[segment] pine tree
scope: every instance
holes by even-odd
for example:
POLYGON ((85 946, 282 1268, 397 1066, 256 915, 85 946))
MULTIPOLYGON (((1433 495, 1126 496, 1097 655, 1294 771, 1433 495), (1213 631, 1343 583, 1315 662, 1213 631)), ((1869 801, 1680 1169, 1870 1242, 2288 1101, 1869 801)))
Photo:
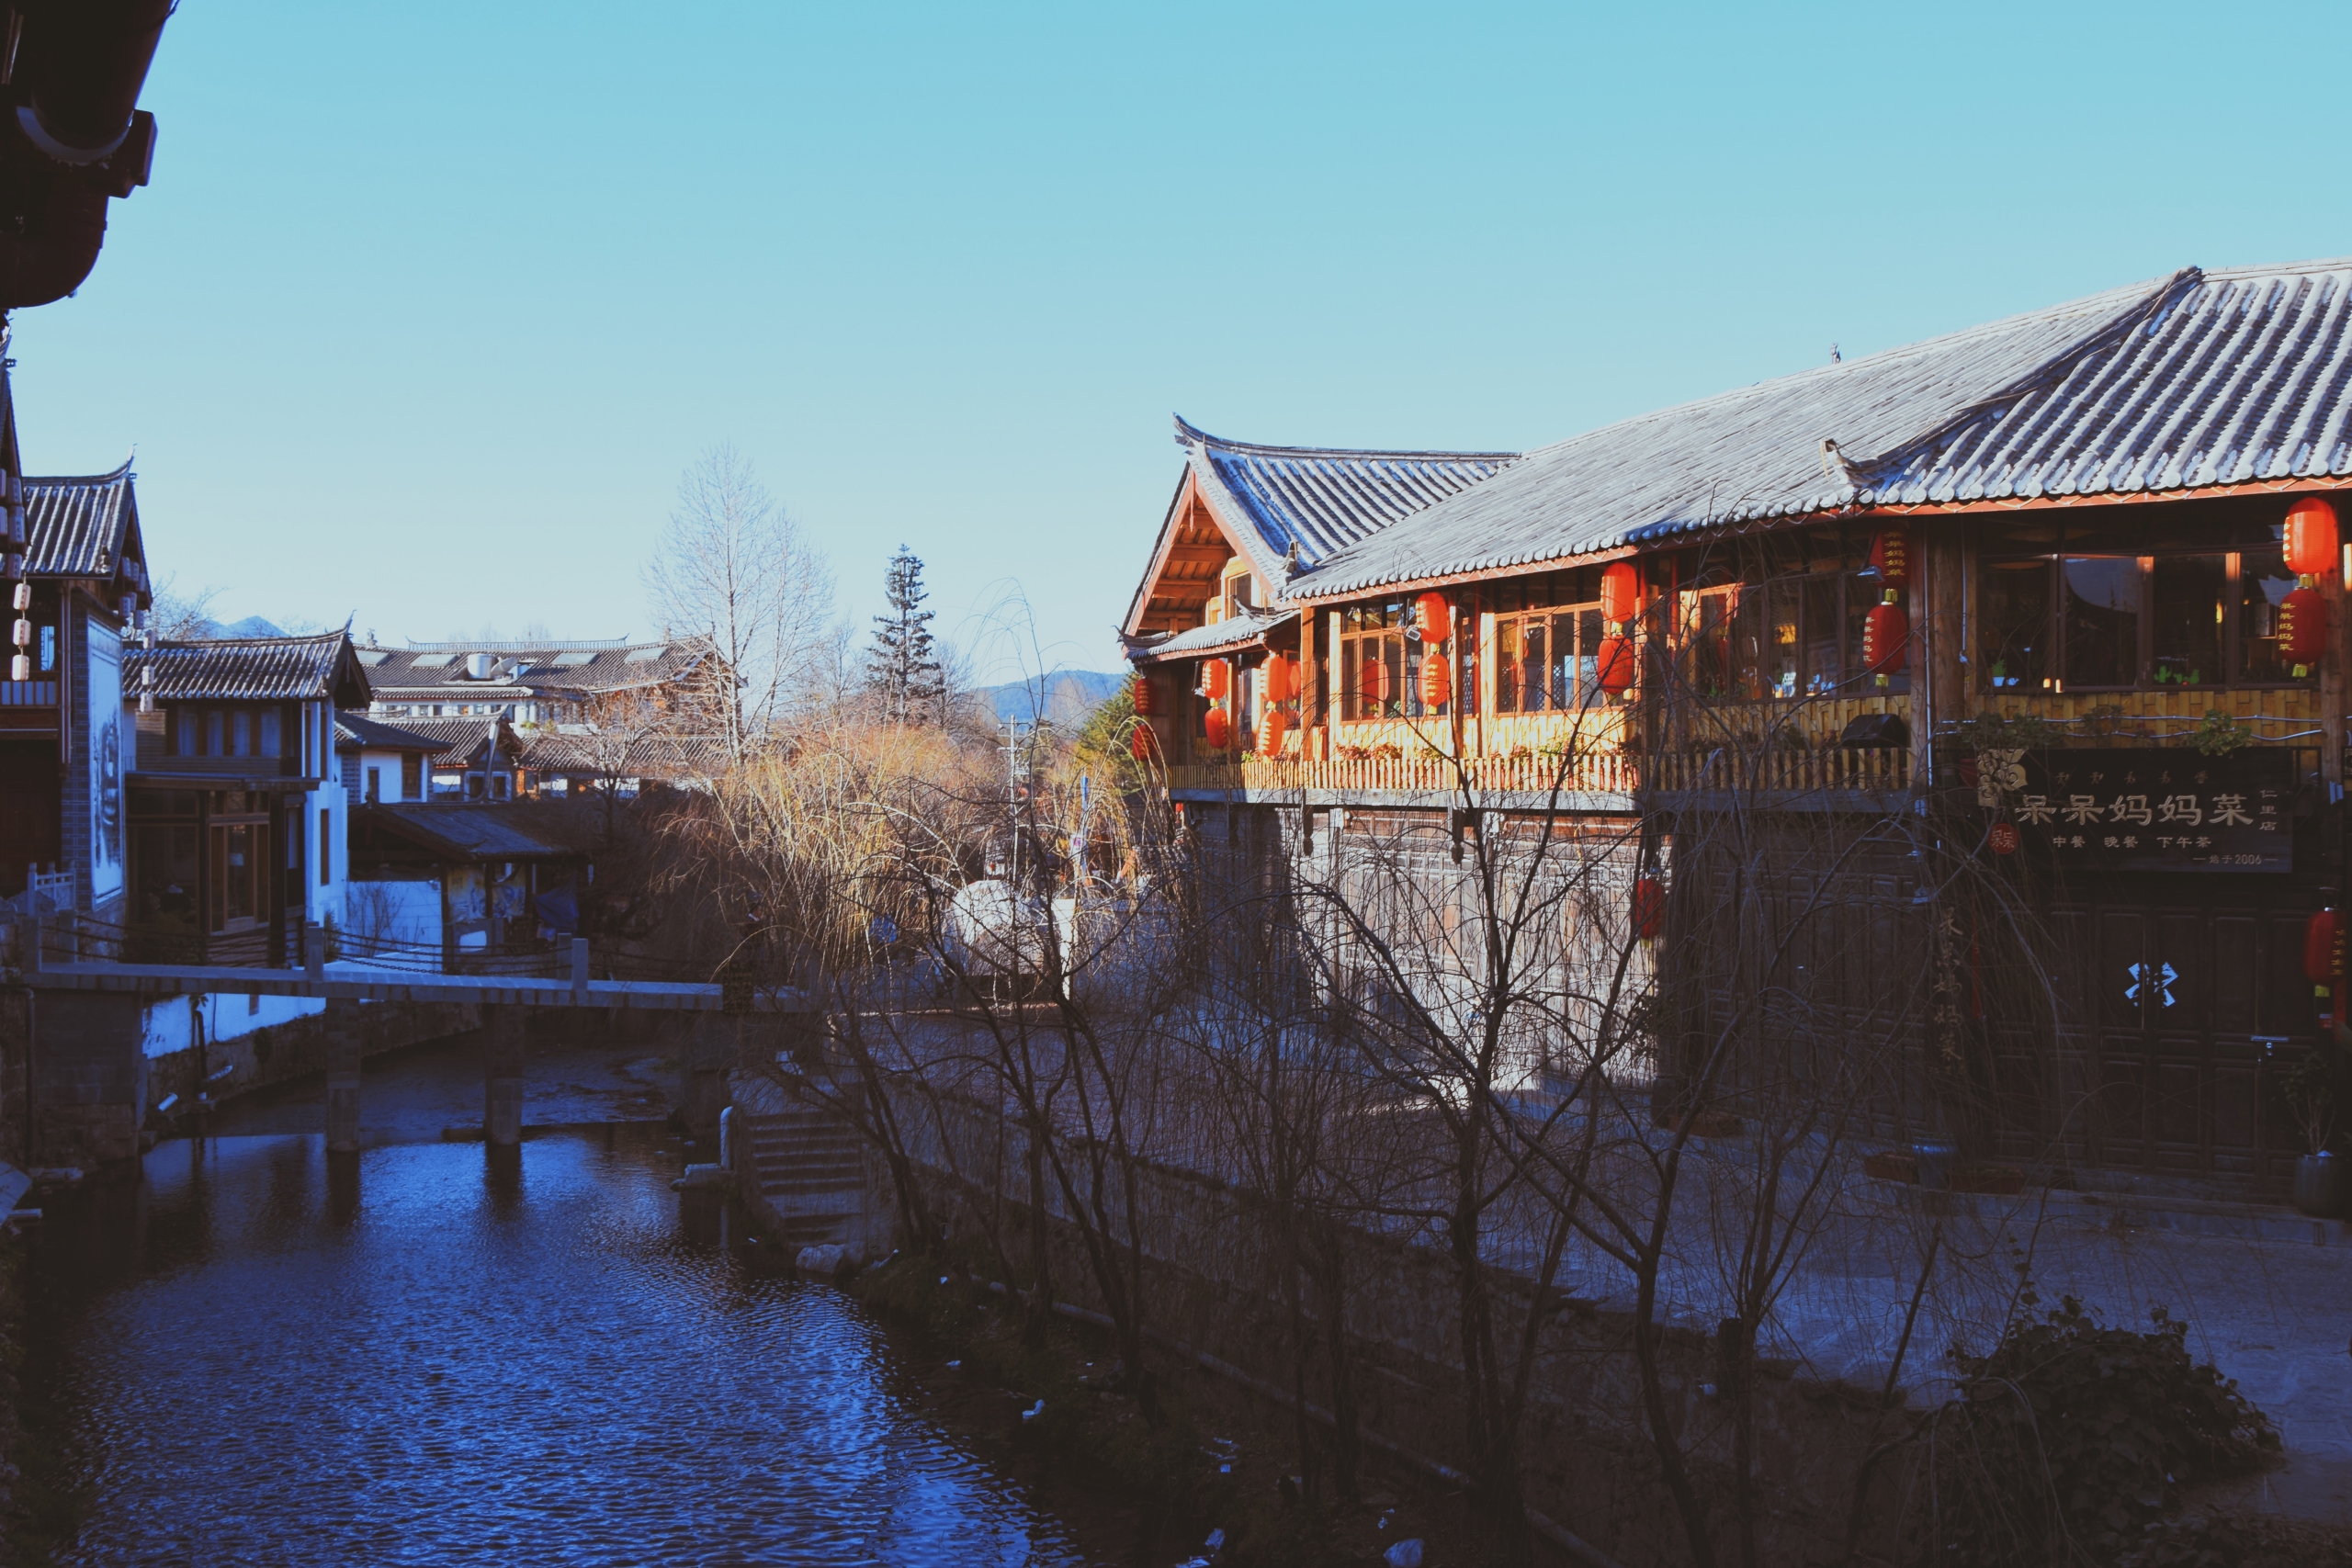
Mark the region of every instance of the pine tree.
POLYGON ((884 717, 901 724, 943 721, 945 690, 943 670, 929 626, 934 613, 920 607, 928 595, 922 582, 922 562, 902 543, 886 571, 886 593, 890 610, 874 617, 876 626, 867 659, 867 685, 880 700, 884 717))

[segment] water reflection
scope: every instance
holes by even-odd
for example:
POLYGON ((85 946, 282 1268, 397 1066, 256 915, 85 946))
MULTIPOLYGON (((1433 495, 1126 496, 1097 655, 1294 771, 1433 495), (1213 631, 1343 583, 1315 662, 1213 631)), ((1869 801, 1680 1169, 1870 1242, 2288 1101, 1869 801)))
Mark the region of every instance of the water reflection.
POLYGON ((85 1516, 61 1562, 1077 1564, 1079 1551, 1009 1483, 908 1409, 895 1390, 888 1345, 852 1303, 830 1288, 758 1278, 729 1252, 741 1227, 698 1201, 682 1211, 658 1129, 618 1126, 536 1139, 516 1158, 473 1145, 401 1145, 330 1157, 318 1136, 264 1136, 165 1145, 148 1156, 146 1184, 92 1194, 37 1242, 51 1394, 76 1415, 69 1446, 85 1516))

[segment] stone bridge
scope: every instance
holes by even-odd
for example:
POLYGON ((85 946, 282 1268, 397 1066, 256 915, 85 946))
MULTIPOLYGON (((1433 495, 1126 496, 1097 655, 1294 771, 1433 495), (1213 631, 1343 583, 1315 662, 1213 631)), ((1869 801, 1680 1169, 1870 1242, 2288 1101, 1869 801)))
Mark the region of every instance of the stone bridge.
POLYGON ((28 1086, 36 1100, 65 1100, 85 1108, 127 1109, 132 1149, 145 1114, 141 1019, 149 1003, 173 996, 251 995, 317 998, 323 1002, 328 1087, 325 1133, 330 1152, 355 1151, 360 1136, 361 1008, 371 1003, 463 1003, 478 1010, 485 1049, 485 1140, 495 1146, 519 1144, 524 1117, 523 1031, 526 1010, 548 1008, 742 1015, 805 1011, 809 1004, 799 992, 737 983, 592 978, 591 944, 585 938, 571 942, 568 976, 420 972, 353 959, 327 960, 327 934, 316 925, 305 929, 301 969, 118 963, 82 956, 72 931, 44 933, 37 918, 22 931, 20 980, 37 1003, 27 1010, 28 1086), (62 960, 56 937, 67 943, 62 960))

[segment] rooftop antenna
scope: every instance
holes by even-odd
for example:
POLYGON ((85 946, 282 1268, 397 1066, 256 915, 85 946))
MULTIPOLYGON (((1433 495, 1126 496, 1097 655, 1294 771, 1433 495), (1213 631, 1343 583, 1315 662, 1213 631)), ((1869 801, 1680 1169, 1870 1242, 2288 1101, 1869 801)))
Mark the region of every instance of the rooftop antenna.
POLYGON ((1833 341, 1830 346, 1830 359, 1833 364, 1843 362, 1838 343, 1833 341))

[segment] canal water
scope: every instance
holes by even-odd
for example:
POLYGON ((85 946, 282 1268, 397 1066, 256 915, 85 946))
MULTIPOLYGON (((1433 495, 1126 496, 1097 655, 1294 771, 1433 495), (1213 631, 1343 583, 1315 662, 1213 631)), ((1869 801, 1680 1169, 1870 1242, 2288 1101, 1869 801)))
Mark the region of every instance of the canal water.
POLYGON ((687 1154, 659 1122, 542 1130, 518 1152, 438 1142, 387 1143, 331 1161, 318 1134, 284 1133, 165 1143, 148 1155, 143 1183, 82 1193, 58 1207, 32 1246, 29 1392, 52 1408, 74 1523, 53 1560, 69 1564, 1080 1564, 1089 1558, 1024 1490, 923 1415, 923 1399, 884 1331, 837 1289, 763 1273, 739 1214, 668 1187, 687 1154))

